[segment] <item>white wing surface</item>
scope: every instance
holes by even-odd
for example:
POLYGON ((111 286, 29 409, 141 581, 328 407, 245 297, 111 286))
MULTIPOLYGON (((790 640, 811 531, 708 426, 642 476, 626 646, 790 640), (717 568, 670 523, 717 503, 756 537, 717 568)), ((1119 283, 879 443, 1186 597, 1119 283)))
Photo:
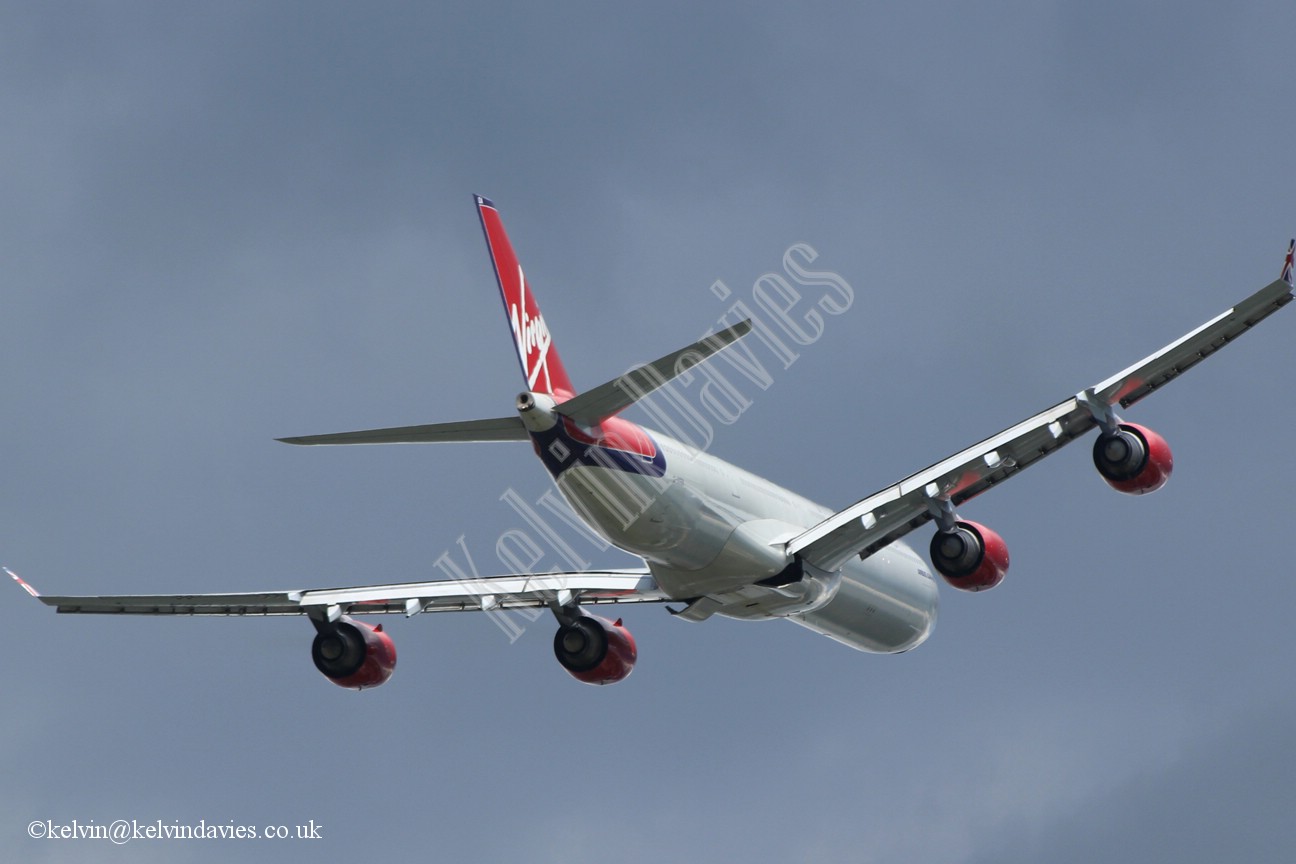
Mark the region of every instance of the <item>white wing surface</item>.
POLYGON ((492 610, 548 606, 552 600, 576 599, 583 605, 666 601, 647 569, 634 569, 505 576, 291 591, 178 595, 43 596, 6 567, 8 574, 32 595, 61 613, 163 615, 298 615, 336 607, 341 614, 401 613, 408 616, 423 612, 492 610))
POLYGON ((1036 462, 1098 425, 1093 411, 1110 410, 1110 406, 1128 407, 1173 379, 1236 338, 1293 299, 1291 283, 1279 279, 1170 345, 1098 384, 882 490, 833 515, 788 542, 787 550, 820 567, 833 571, 852 555, 866 557, 933 518, 932 503, 948 499, 954 506, 972 498, 1036 462))

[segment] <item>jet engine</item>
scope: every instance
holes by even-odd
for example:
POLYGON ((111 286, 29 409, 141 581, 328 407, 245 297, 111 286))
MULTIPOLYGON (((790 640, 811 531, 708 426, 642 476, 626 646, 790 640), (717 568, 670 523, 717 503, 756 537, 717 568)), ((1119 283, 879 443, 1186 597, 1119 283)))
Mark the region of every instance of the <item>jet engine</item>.
POLYGON ((1112 432, 1099 435, 1093 447, 1093 461, 1099 473, 1112 488, 1127 494, 1144 494, 1156 491, 1166 484, 1173 468, 1173 457, 1167 442, 1154 431, 1135 424, 1122 423, 1112 432))
POLYGON ((930 547, 930 558, 934 567, 950 585, 961 590, 980 591, 995 587, 1003 580, 1009 565, 1009 555, 1005 542, 996 532, 975 522, 957 521, 951 530, 940 530, 933 536, 930 547))
POLYGON ((344 616, 335 623, 321 627, 312 644, 312 658, 317 669, 334 683, 344 688, 360 690, 381 685, 391 678, 396 662, 396 650, 393 642, 380 624, 375 626, 344 616))
POLYGON ((577 680, 594 685, 612 684, 624 680, 633 670, 637 657, 637 648, 632 635, 622 624, 621 618, 612 623, 601 617, 582 615, 559 627, 554 639, 554 652, 560 664, 577 680))

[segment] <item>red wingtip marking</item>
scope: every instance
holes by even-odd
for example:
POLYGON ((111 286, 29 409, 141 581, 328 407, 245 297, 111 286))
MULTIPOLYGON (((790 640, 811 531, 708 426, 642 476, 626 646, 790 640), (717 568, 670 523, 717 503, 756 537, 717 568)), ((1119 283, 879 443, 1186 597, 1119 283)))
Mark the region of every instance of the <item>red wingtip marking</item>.
POLYGON ((27 583, 11 570, 5 566, 4 571, 10 575, 27 593, 33 597, 39 598, 39 592, 27 583))

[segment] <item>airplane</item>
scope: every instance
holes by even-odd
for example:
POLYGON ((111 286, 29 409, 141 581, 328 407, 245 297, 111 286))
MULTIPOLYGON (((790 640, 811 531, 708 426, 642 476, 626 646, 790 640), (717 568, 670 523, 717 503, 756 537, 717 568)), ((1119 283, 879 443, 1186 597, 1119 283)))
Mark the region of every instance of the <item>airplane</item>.
POLYGON ((628 569, 533 573, 336 588, 188 595, 45 596, 5 568, 25 591, 61 613, 165 615, 305 615, 316 630, 310 654, 322 675, 345 689, 368 689, 388 682, 396 666, 396 647, 386 630, 355 615, 548 608, 559 623, 552 645, 559 664, 578 681, 599 686, 623 681, 639 657, 635 640, 624 624, 590 612, 602 605, 661 603, 678 619, 698 623, 714 616, 746 620, 784 619, 863 652, 886 654, 909 651, 928 639, 936 622, 939 590, 926 561, 902 538, 930 521, 937 526, 928 548, 931 567, 956 590, 983 591, 1001 584, 1009 565, 1008 547, 996 531, 960 516, 957 508, 1096 427, 1092 458, 1099 475, 1118 492, 1145 495, 1166 485, 1174 460, 1166 440, 1145 426, 1124 421, 1117 415, 1207 357, 1292 300, 1293 239, 1280 278, 1166 347, 1080 392, 836 512, 690 445, 627 420, 621 412, 753 332, 750 318, 584 392, 575 389, 493 202, 473 196, 526 386, 515 399, 515 414, 495 418, 278 439, 297 446, 451 442, 529 442, 566 501, 590 528, 643 563, 628 569))

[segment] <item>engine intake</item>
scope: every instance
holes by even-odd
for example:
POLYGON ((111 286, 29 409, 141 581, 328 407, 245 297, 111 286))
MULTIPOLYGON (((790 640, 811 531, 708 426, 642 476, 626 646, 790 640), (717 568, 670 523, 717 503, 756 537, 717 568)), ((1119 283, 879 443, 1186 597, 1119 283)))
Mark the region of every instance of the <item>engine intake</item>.
POLYGON ((961 590, 972 591, 987 590, 1001 584, 1010 563, 1006 544, 996 532, 980 524, 966 521, 957 521, 952 531, 939 531, 933 536, 930 546, 930 558, 934 567, 950 585, 961 590))
POLYGON ((637 657, 637 649, 632 634, 622 625, 621 618, 612 623, 601 617, 584 615, 559 628, 554 639, 555 656, 566 671, 579 681, 595 685, 611 684, 624 680, 633 670, 637 657))
POLYGON ((1094 444, 1093 459, 1095 467, 1106 482, 1117 491, 1129 494, 1146 494, 1160 489, 1168 480, 1173 468, 1173 456, 1167 442, 1154 431, 1135 424, 1123 423, 1112 433, 1099 435, 1094 444))
POLYGON ((389 635, 383 631, 381 624, 374 626, 344 616, 333 625, 319 632, 312 643, 312 658, 317 669, 337 685, 349 689, 359 690, 379 686, 391 678, 396 662, 396 649, 389 635))

